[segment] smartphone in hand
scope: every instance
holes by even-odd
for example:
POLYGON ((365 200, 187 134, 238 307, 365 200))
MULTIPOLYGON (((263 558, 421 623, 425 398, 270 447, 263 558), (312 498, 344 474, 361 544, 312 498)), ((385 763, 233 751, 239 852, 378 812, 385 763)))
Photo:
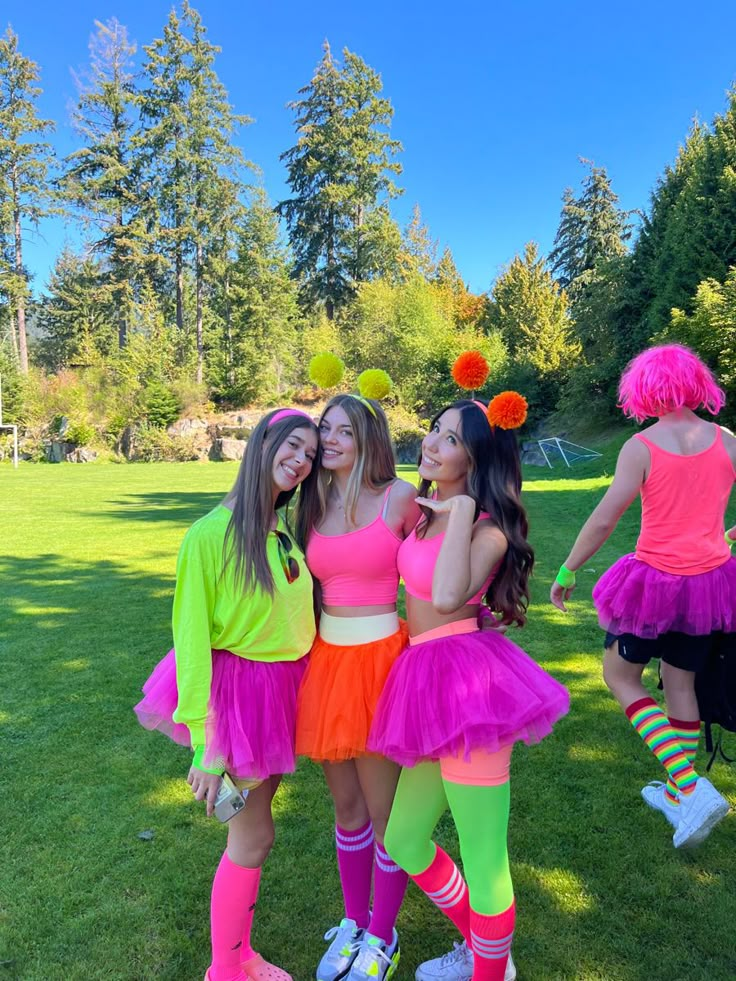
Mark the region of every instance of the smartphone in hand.
POLYGON ((218 820, 224 823, 228 821, 244 808, 249 793, 247 789, 240 791, 227 773, 223 773, 221 786, 214 804, 214 813, 218 820))

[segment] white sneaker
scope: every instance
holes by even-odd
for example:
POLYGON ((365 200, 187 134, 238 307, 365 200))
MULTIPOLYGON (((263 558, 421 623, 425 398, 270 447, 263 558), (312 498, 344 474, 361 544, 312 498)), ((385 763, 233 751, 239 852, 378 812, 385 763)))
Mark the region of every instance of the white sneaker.
MULTIPOLYGON (((455 943, 452 951, 438 958, 424 962, 417 969, 415 975, 416 981, 471 981, 473 972, 474 963, 472 951, 468 947, 466 942, 461 944, 455 943)), ((515 981, 517 974, 511 955, 509 953, 504 977, 504 981, 515 981)))
POLYGON ((680 819, 673 837, 674 847, 692 847, 702 842, 719 821, 727 814, 730 808, 728 801, 719 793, 707 778, 699 776, 694 790, 689 794, 680 796, 680 819))
POLYGON ((671 804, 668 800, 665 794, 665 786, 664 782, 654 781, 641 789, 641 796, 650 808, 662 812, 673 827, 677 829, 680 819, 680 806, 671 804))
POLYGON ((389 946, 379 938, 365 931, 359 945, 359 950, 349 972, 346 976, 345 981, 387 981, 395 972, 399 962, 400 955, 397 931, 393 930, 392 942, 389 946))
POLYGON ((324 939, 332 941, 321 960, 316 972, 316 981, 338 981, 346 975, 358 953, 361 939, 364 931, 358 927, 355 921, 349 918, 343 918, 338 926, 333 927, 325 933, 324 939))

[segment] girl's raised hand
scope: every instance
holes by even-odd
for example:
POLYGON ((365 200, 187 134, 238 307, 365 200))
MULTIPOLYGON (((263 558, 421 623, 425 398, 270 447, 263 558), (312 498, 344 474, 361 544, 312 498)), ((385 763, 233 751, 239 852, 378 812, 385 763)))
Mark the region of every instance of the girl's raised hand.
POLYGON ((467 495, 457 495, 446 499, 440 500, 432 498, 416 497, 416 503, 421 507, 425 507, 436 513, 446 513, 463 508, 467 509, 474 514, 476 505, 473 499, 467 495))

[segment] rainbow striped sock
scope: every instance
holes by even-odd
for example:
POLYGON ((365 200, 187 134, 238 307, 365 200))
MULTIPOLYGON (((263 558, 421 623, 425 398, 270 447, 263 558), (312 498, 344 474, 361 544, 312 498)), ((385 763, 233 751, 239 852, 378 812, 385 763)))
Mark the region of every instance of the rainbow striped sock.
MULTIPOLYGON (((689 763, 693 766, 697 751, 700 734, 700 720, 689 721, 676 719, 669 717, 670 725, 676 734, 689 763)), ((665 788, 665 797, 669 803, 675 805, 679 804, 677 788, 669 776, 665 788)))
POLYGON ((665 768, 679 795, 686 795, 694 791, 698 775, 691 765, 675 732, 665 714, 651 697, 645 697, 631 704, 626 710, 627 717, 647 746, 665 768))

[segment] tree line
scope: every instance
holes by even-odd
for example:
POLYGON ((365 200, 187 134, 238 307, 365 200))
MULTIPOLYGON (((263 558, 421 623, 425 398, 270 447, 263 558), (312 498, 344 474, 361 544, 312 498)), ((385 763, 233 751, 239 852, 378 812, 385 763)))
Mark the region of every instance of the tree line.
POLYGON ((209 400, 222 405, 267 404, 304 394, 308 360, 316 352, 330 349, 345 359, 348 383, 364 366, 387 368, 395 383, 392 412, 397 430, 415 428, 429 406, 453 395, 448 367, 463 348, 481 349, 492 365, 489 387, 514 386, 526 392, 536 421, 559 408, 575 416, 607 415, 615 405, 615 381, 628 358, 652 340, 680 339, 696 347, 735 396, 736 274, 736 92, 712 125, 695 124, 672 165, 659 178, 646 211, 623 212, 605 168, 587 160, 579 187, 565 189, 555 247, 544 257, 532 241, 508 263, 487 294, 476 295, 467 288, 449 250, 439 251, 417 205, 407 228, 398 228, 390 204, 400 193, 401 145, 391 134, 393 110, 378 73, 347 48, 337 57, 326 42, 313 76, 288 106, 294 121, 294 144, 282 153, 289 193, 283 201, 269 202, 237 140, 251 119, 235 111, 215 69, 218 54, 197 11, 184 0, 140 57, 120 22, 97 23, 72 113, 77 146, 60 160, 51 141, 55 122, 39 116, 40 67, 23 53, 11 27, 0 41, 0 360, 6 416, 31 425, 65 412, 89 435, 112 439, 129 423, 162 424, 184 408, 209 400), (84 248, 62 250, 41 296, 34 297, 23 254, 25 232, 60 214, 83 228, 84 248))

